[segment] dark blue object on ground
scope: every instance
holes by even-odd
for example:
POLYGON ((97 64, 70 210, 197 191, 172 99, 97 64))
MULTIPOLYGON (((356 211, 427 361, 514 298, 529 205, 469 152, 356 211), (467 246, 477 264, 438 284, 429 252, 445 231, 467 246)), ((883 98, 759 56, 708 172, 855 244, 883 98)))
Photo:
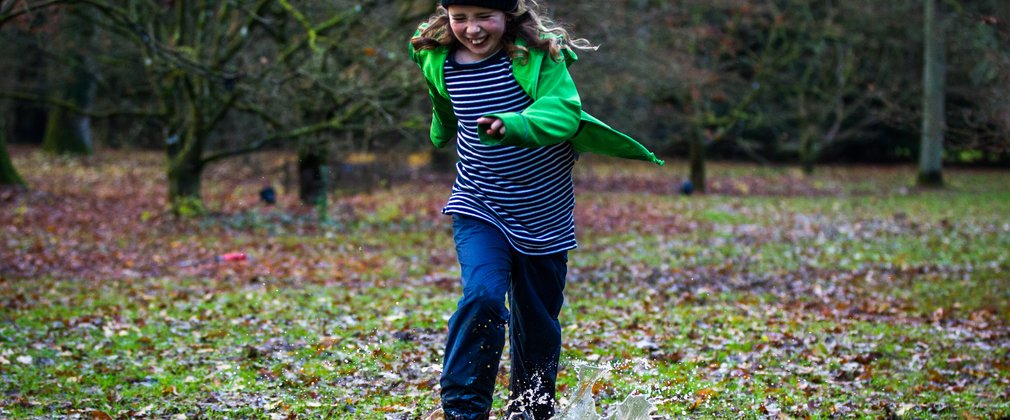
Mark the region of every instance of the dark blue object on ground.
POLYGON ((269 205, 276 204, 276 192, 270 185, 261 189, 259 193, 261 201, 269 205))
POLYGON ((687 180, 683 182, 681 186, 680 191, 683 195, 691 195, 693 192, 693 183, 689 180, 687 180))

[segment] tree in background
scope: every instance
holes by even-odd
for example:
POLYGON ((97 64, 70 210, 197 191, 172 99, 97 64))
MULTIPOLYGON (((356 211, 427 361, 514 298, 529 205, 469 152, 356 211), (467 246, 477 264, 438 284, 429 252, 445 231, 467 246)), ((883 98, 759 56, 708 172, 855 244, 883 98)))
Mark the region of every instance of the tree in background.
MULTIPOLYGON (((266 148, 299 151, 306 180, 330 181, 328 173, 355 172, 354 165, 333 166, 333 160, 362 149, 404 150, 425 146, 424 90, 403 51, 411 28, 429 13, 434 2, 423 0, 388 2, 245 0, 216 3, 192 1, 0 0, 0 54, 18 59, 0 61, 0 69, 20 76, 0 80, 0 97, 6 97, 8 126, 27 122, 28 101, 93 119, 98 141, 147 147, 166 145, 172 209, 187 201, 199 213, 199 181, 203 168, 219 160, 266 148), (60 94, 60 87, 73 85, 56 52, 73 50, 66 34, 43 32, 68 13, 94 27, 90 59, 100 77, 93 105, 86 110, 60 94)), ((693 176, 699 188, 704 188, 706 158, 746 158, 761 162, 801 161, 809 172, 817 161, 911 161, 918 152, 923 111, 921 2, 860 0, 813 2, 790 0, 757 3, 740 0, 658 2, 643 0, 615 0, 602 20, 596 3, 552 0, 553 15, 602 48, 582 54, 572 74, 584 91, 583 105, 654 148, 686 158, 693 147, 693 176)), ((945 1, 948 19, 945 159, 1010 159, 1010 101, 1010 44, 1006 0, 945 1)), ((328 187, 305 181, 302 196, 312 205, 328 187)))
POLYGON ((943 154, 946 160, 966 162, 994 162, 1001 156, 1010 156, 1010 93, 1010 2, 1000 0, 956 1, 946 0, 937 4, 937 12, 943 19, 945 42, 945 127, 943 145, 943 154))
MULTIPOLYGON (((0 50, 0 56, 17 58, 0 60, 0 74, 7 76, 0 79, 0 86, 5 91, 16 89, 21 92, 29 93, 34 97, 46 96, 49 85, 45 82, 46 76, 47 62, 44 49, 41 45, 43 39, 55 32, 60 14, 37 14, 14 16, 10 13, 20 2, 0 1, 0 16, 11 16, 0 21, 0 25, 4 30, 0 50)), ((44 130, 48 116, 46 104, 28 99, 12 98, 3 115, 9 118, 10 136, 9 141, 13 143, 40 143, 44 137, 44 130)))
MULTIPOLYGON (((91 130, 91 121, 90 116, 57 106, 50 110, 43 143, 43 150, 56 154, 91 155, 94 151, 91 130)), ((90 110, 94 101, 97 87, 97 81, 94 71, 94 67, 89 56, 79 53, 72 53, 66 60, 66 68, 73 74, 63 88, 63 99, 82 110, 90 110)))
MULTIPOLYGON (((114 62, 122 50, 135 51, 136 63, 117 63, 131 66, 135 83, 127 84, 131 94, 110 93, 109 97, 124 98, 122 102, 109 105, 116 109, 126 109, 158 126, 165 140, 169 206, 173 213, 185 216, 204 212, 200 192, 201 176, 205 167, 219 160, 259 150, 289 140, 345 130, 352 122, 382 106, 386 97, 406 90, 388 87, 377 76, 394 67, 385 62, 397 58, 384 53, 380 31, 370 29, 396 26, 375 21, 390 17, 395 6, 376 1, 299 3, 297 8, 286 0, 250 0, 215 3, 188 1, 135 1, 123 3, 104 0, 72 1, 54 0, 5 9, 0 16, 0 25, 18 17, 62 7, 90 20, 101 33, 103 49, 95 62, 114 62), (298 102, 307 96, 321 99, 310 105, 298 102), (310 16, 301 12, 315 6, 310 16), (314 112, 299 112, 310 106, 314 112)), ((85 115, 114 114, 91 112, 65 100, 8 93, 4 96, 38 99, 85 115)))
POLYGON ((48 151, 61 154, 91 153, 96 138, 111 146, 127 143, 149 148, 150 140, 141 140, 133 126, 148 125, 144 120, 152 116, 143 81, 142 60, 138 51, 123 46, 118 37, 92 8, 65 1, 20 1, 0 1, 0 56, 13 58, 0 61, 0 72, 17 75, 13 78, 0 79, 0 98, 9 98, 13 108, 8 114, 12 120, 12 142, 29 143, 42 143, 48 151), (93 122, 100 122, 98 135, 92 133, 93 122))
MULTIPOLYGON (((760 102, 766 118, 754 124, 769 127, 773 137, 768 148, 774 153, 787 153, 796 156, 805 174, 811 174, 823 151, 841 142, 858 140, 872 135, 872 128, 883 121, 873 110, 879 95, 899 95, 900 84, 888 83, 880 85, 885 72, 900 68, 902 56, 894 54, 889 44, 883 43, 874 48, 866 44, 880 36, 873 32, 881 29, 867 29, 861 37, 849 35, 844 28, 855 23, 847 21, 858 14, 855 8, 866 7, 848 2, 812 2, 789 0, 781 2, 779 9, 784 34, 781 39, 787 52, 781 70, 774 72, 760 102)), ((878 16, 886 16, 897 12, 878 6, 878 16)))
MULTIPOLYGON (((204 210, 200 194, 202 172, 208 164, 229 154, 225 152, 208 155, 212 151, 210 142, 218 127, 231 113, 242 107, 251 91, 267 88, 264 78, 270 71, 271 56, 277 49, 272 32, 282 36, 284 16, 271 9, 268 1, 246 2, 226 2, 219 5, 188 1, 168 2, 143 1, 121 6, 110 3, 94 2, 108 26, 122 32, 133 47, 141 51, 147 84, 157 104, 156 113, 166 139, 166 169, 168 181, 168 202, 173 213, 180 215, 201 214, 204 210)), ((257 109, 257 104, 249 104, 249 108, 257 109)))
MULTIPOLYGON (((54 59, 59 65, 51 67, 52 71, 65 72, 61 77, 52 77, 63 82, 59 89, 60 99, 83 111, 91 110, 96 96, 98 80, 95 67, 91 57, 92 43, 95 30, 89 19, 77 13, 72 14, 60 9, 59 13, 64 15, 59 24, 59 29, 54 36, 63 37, 60 50, 55 52, 54 59)), ((43 142, 43 150, 56 154, 89 155, 94 152, 91 130, 91 117, 84 113, 55 105, 50 109, 43 142)))
POLYGON ((308 1, 296 3, 281 2, 287 11, 297 18, 302 36, 313 40, 310 47, 292 50, 280 58, 288 71, 297 76, 296 89, 283 93, 292 96, 294 108, 291 116, 306 123, 323 120, 330 122, 326 132, 303 135, 297 142, 299 184, 299 197, 304 204, 321 205, 334 179, 333 156, 367 148, 369 140, 364 134, 374 125, 398 126, 400 120, 393 117, 409 98, 406 79, 407 62, 399 63, 396 59, 405 57, 401 52, 410 27, 418 17, 417 1, 403 1, 398 4, 368 3, 354 5, 348 4, 335 15, 333 1, 308 1))
MULTIPOLYGON (((599 19, 597 9, 584 2, 558 0, 550 3, 576 29, 575 33, 602 45, 599 51, 579 54, 584 61, 573 74, 580 86, 592 86, 593 94, 584 97, 584 105, 618 123, 628 122, 626 132, 666 152, 688 158, 693 144, 695 173, 702 172, 702 153, 715 158, 746 158, 758 161, 799 161, 809 173, 817 161, 911 161, 918 150, 922 105, 922 27, 919 20, 923 4, 916 0, 881 1, 865 0, 810 2, 795 0, 756 3, 732 0, 664 2, 621 0, 611 3, 606 19, 599 19), (757 76, 755 70, 765 71, 757 97, 746 103, 757 76), (763 55, 769 61, 757 65, 763 55)), ((994 156, 1010 138, 1008 101, 1010 44, 1003 0, 981 0, 964 3, 948 44, 952 58, 948 65, 947 114, 949 128, 946 142, 973 153, 981 149, 994 156)))
POLYGON ((922 128, 918 175, 918 186, 938 187, 943 185, 942 172, 943 144, 945 121, 944 105, 945 97, 945 67, 944 58, 945 40, 943 18, 938 10, 937 0, 924 0, 924 18, 923 103, 922 128))
POLYGON ((0 119, 0 186, 25 186, 25 183, 16 170, 11 161, 7 147, 7 131, 2 119, 0 119))
POLYGON ((93 27, 89 21, 68 12, 68 7, 54 8, 47 13, 10 13, 32 7, 28 3, 18 6, 19 2, 8 2, 0 6, 0 23, 9 22, 15 29, 6 41, 10 43, 4 53, 18 58, 5 66, 6 73, 16 75, 11 80, 19 90, 21 101, 14 104, 14 137, 20 141, 35 142, 41 140, 45 151, 57 154, 91 154, 93 150, 89 116, 76 110, 89 110, 94 99, 97 82, 90 56, 93 27), (53 93, 52 101, 27 101, 33 97, 46 98, 48 91, 53 93), (58 86, 49 86, 49 81, 57 82, 58 86), (66 108, 59 104, 70 104, 66 108))
POLYGON ((654 14, 667 20, 657 26, 665 31, 652 39, 650 50, 666 50, 670 53, 655 56, 661 71, 654 73, 669 75, 654 98, 680 111, 686 130, 691 181, 696 191, 706 192, 706 151, 714 142, 733 142, 746 152, 751 152, 751 147, 740 133, 753 122, 767 118, 761 107, 755 106, 769 80, 793 59, 780 12, 776 8, 744 1, 726 1, 715 4, 708 2, 694 2, 672 6, 654 14))

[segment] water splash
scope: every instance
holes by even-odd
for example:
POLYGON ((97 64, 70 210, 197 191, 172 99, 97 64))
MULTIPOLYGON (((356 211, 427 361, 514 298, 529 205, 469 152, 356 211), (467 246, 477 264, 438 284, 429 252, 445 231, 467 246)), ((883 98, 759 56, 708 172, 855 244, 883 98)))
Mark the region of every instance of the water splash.
POLYGON ((569 401, 569 405, 562 410, 551 419, 558 420, 597 420, 602 418, 597 413, 592 393, 592 389, 598 380, 602 378, 611 368, 608 366, 598 366, 583 362, 573 362, 572 365, 576 372, 578 379, 578 384, 569 401))
POLYGON ((630 420, 651 419, 650 413, 658 408, 647 398, 642 395, 630 395, 621 403, 617 406, 614 414, 607 419, 616 420, 630 420))
POLYGON ((578 384, 569 400, 569 404, 551 419, 554 420, 599 420, 603 419, 614 420, 647 420, 651 419, 650 413, 657 407, 643 395, 632 395, 616 406, 612 415, 602 418, 597 412, 592 391, 597 382, 610 372, 611 367, 594 365, 586 362, 573 362, 572 365, 576 372, 578 379, 578 384))

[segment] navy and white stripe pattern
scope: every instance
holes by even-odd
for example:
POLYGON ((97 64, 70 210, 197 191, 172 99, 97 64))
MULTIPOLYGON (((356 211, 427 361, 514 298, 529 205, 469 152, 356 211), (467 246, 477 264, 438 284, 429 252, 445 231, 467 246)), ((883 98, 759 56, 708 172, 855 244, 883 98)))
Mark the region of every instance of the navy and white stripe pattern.
POLYGON ((572 175, 576 155, 569 141, 546 147, 528 148, 509 146, 488 146, 480 143, 476 130, 478 117, 495 113, 523 111, 533 102, 513 77, 511 60, 503 50, 494 55, 476 63, 458 64, 450 56, 444 67, 446 84, 455 114, 459 123, 457 130, 457 148, 459 156, 456 181, 443 213, 464 215, 477 218, 498 226, 516 250, 527 255, 546 255, 576 248, 573 211, 575 202, 572 175))

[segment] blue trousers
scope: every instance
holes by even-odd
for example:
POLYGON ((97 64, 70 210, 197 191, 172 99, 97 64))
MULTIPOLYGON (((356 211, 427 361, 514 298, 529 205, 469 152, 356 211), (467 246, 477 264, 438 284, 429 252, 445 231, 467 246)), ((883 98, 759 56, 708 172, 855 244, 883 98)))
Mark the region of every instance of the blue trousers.
POLYGON ((561 330, 558 318, 563 304, 563 293, 567 271, 567 252, 541 256, 527 256, 516 251, 497 227, 483 221, 465 216, 453 215, 454 238, 462 273, 462 297, 449 322, 441 383, 442 406, 448 419, 486 419, 490 412, 496 376, 504 346, 505 332, 508 324, 511 354, 510 402, 507 411, 524 412, 535 419, 548 419, 554 412, 557 373, 561 346, 561 330), (505 306, 506 294, 509 306, 505 306))

